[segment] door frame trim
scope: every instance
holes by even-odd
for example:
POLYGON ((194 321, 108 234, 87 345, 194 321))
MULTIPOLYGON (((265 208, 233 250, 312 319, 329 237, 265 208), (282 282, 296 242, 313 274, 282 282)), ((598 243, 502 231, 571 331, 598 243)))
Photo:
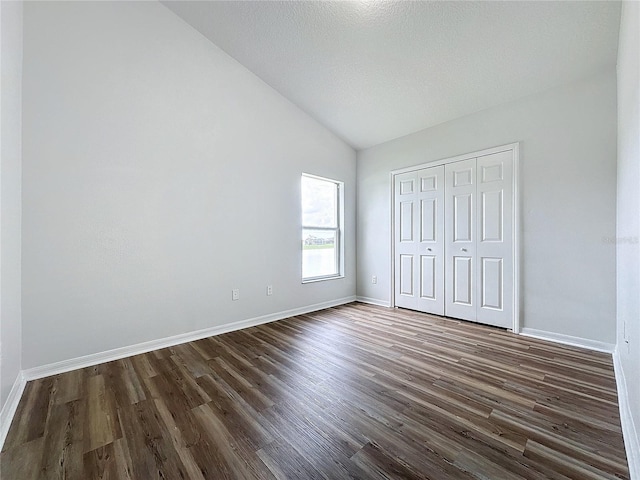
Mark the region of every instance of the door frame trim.
POLYGON ((512 196, 513 210, 512 234, 513 238, 512 252, 513 258, 513 320, 512 331, 518 334, 521 330, 521 313, 522 315, 520 280, 520 267, 521 251, 520 234, 521 230, 520 221, 520 175, 519 170, 521 141, 477 151, 394 170, 390 171, 390 211, 391 215, 390 244, 390 307, 396 307, 395 290, 395 202, 395 176, 401 174, 431 167, 439 166, 488 155, 508 151, 513 151, 513 192, 512 196))

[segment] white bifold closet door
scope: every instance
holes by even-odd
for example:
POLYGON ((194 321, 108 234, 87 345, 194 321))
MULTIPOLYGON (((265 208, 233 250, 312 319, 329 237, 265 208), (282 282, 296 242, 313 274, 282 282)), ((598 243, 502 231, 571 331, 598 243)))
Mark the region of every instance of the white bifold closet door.
POLYGON ((445 291, 446 315, 457 318, 476 321, 475 262, 476 218, 475 206, 476 170, 476 158, 445 165, 446 200, 445 227, 445 272, 446 286, 445 291))
POLYGON ((395 302, 397 306, 440 315, 444 314, 444 178, 445 169, 443 165, 423 169, 395 176, 395 243, 395 302))
POLYGON ((477 315, 477 322, 507 328, 513 327, 514 303, 513 212, 513 151, 509 151, 478 157, 477 162, 477 231, 476 254, 477 315))
POLYGON ((513 248, 513 150, 501 152, 395 175, 394 192, 394 216, 395 306, 508 328, 513 326, 514 305, 513 248))
POLYGON ((512 188, 513 151, 506 151, 446 165, 445 180, 445 315, 501 327, 510 328, 513 324, 513 217, 512 188))

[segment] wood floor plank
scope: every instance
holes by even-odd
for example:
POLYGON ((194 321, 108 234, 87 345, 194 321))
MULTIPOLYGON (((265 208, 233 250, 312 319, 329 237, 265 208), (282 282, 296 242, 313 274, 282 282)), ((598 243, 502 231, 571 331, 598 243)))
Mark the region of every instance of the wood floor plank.
POLYGON ((232 478, 245 479, 268 479, 274 477, 266 467, 255 451, 244 441, 245 439, 236 437, 226 426, 210 405, 203 405, 192 410, 202 428, 204 436, 209 438, 209 440, 214 441, 220 452, 222 457, 232 473, 232 478))
POLYGON ((627 468, 626 462, 623 463, 609 458, 602 449, 595 448, 583 442, 574 441, 566 436, 556 432, 551 433, 540 426, 533 424, 525 423, 527 419, 518 418, 512 415, 498 411, 493 411, 492 418, 497 422, 519 431, 528 437, 527 445, 531 445, 531 440, 535 441, 536 445, 541 445, 547 447, 557 453, 572 457, 576 463, 581 462, 598 468, 604 471, 611 471, 617 474, 625 475, 627 468))
POLYGON ((54 400, 56 404, 62 404, 81 399, 84 391, 84 384, 86 376, 84 370, 79 369, 64 374, 55 376, 55 398, 54 400))
POLYGON ((49 412, 49 406, 55 379, 52 376, 39 381, 27 383, 3 446, 3 451, 29 442, 42 437, 46 426, 46 422, 49 412))
POLYGON ((286 439, 286 443, 303 456, 308 464, 321 473, 323 477, 331 479, 352 478, 362 478, 362 472, 350 459, 353 452, 341 442, 334 437, 319 429, 318 419, 305 415, 294 415, 290 413, 296 410, 287 404, 274 406, 265 412, 265 417, 280 431, 280 436, 276 441, 286 439))
POLYGON ((273 442, 256 453, 268 468, 270 472, 275 478, 282 479, 298 479, 323 480, 328 478, 311 465, 307 460, 305 455, 299 452, 287 442, 281 439, 273 442))
POLYGON ((187 467, 185 468, 180 457, 176 452, 170 435, 153 401, 148 399, 133 405, 121 405, 118 410, 121 427, 128 446, 131 476, 135 479, 153 479, 186 478, 187 467))
POLYGON ((403 462, 386 454, 382 448, 372 443, 368 443, 356 454, 352 457, 355 464, 359 466, 366 473, 369 478, 417 480, 428 479, 429 477, 412 468, 403 462))
POLYGON ((39 480, 43 477, 40 467, 44 452, 43 448, 44 444, 44 437, 41 437, 24 443, 14 448, 6 449, 0 455, 0 479, 7 479, 34 480, 39 480))
POLYGON ((42 478, 50 478, 55 479, 59 478, 76 479, 80 480, 84 478, 83 466, 82 462, 84 450, 83 440, 84 436, 83 424, 86 420, 86 403, 80 399, 53 406, 46 427, 44 439, 43 452, 47 453, 43 456, 40 468, 42 478))
POLYGON ((194 433, 197 428, 195 425, 195 418, 190 412, 184 412, 178 417, 167 408, 163 400, 157 399, 154 401, 157 411, 165 425, 175 450, 185 468, 187 474, 187 478, 194 480, 204 480, 204 475, 193 455, 194 452, 189 447, 199 442, 201 438, 200 434, 194 433), (184 427, 188 424, 192 425, 189 429, 184 427), (183 428, 178 427, 179 424, 183 428), (188 418, 185 422, 185 417, 188 418))
POLYGON ((251 449, 255 451, 270 443, 274 440, 273 430, 266 425, 261 416, 255 409, 240 396, 230 391, 232 389, 220 379, 216 381, 213 377, 207 375, 200 378, 200 384, 213 400, 207 404, 214 412, 237 439, 241 440, 251 449))
POLYGON ((620 478, 620 476, 595 468, 588 463, 577 461, 569 455, 566 455, 558 451, 533 441, 528 441, 525 451, 525 456, 532 458, 537 458, 570 478, 577 478, 587 480, 603 480, 607 479, 612 480, 620 478))
POLYGON ((116 440, 122 436, 113 391, 105 386, 105 380, 104 376, 100 374, 89 378, 87 382, 87 405, 85 419, 83 423, 84 431, 83 437, 84 441, 84 453, 89 452, 99 447, 102 447, 116 440))
POLYGON ((478 478, 509 480, 522 480, 523 477, 498 464, 491 461, 485 457, 481 456, 474 452, 467 449, 465 449, 456 457, 455 464, 458 468, 471 473, 478 478))
POLYGON ((83 469, 85 478, 89 478, 105 480, 113 480, 118 479, 127 480, 131 480, 131 472, 122 448, 123 439, 119 439, 114 442, 104 445, 84 454, 83 459, 83 469))
POLYGON ((235 479, 491 479, 629 479, 620 423, 612 356, 513 334, 508 331, 422 313, 353 303, 85 368, 27 383, 0 457, 0 476, 13 480, 39 479, 183 479, 206 480, 235 479))

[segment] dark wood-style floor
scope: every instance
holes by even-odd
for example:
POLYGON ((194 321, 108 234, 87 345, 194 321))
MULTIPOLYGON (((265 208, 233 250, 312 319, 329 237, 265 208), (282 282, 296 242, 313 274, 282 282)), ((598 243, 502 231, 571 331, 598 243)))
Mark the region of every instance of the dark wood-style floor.
POLYGON ((351 304, 29 382, 0 456, 2 479, 211 479, 240 478, 339 479, 343 478, 442 479, 628 478, 611 356, 522 337, 496 329, 412 312, 351 304))

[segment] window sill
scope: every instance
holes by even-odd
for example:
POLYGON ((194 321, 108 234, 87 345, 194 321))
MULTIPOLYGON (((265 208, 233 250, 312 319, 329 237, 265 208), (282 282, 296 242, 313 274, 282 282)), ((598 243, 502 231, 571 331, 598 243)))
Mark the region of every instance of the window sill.
POLYGON ((315 277, 306 279, 302 279, 302 284, 321 282, 323 281, 339 279, 344 278, 344 274, 336 274, 338 275, 334 275, 319 277, 315 277))

